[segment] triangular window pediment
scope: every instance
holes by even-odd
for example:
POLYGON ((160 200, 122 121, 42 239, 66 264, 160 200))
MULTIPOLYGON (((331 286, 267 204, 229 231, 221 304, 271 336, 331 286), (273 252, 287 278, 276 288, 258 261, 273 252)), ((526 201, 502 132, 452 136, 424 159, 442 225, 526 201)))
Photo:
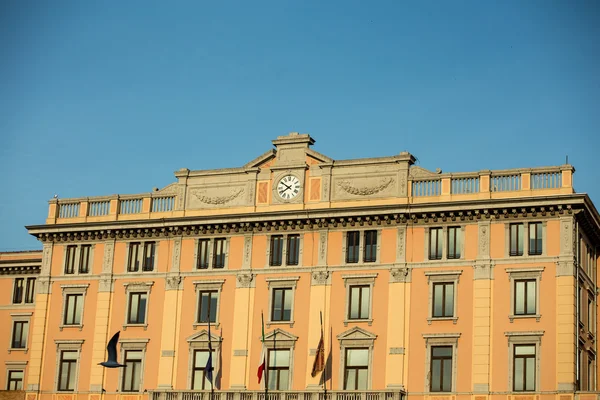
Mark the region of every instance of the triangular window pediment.
MULTIPOLYGON (((209 339, 208 336, 208 332, 205 328, 203 330, 188 337, 186 340, 188 343, 199 342, 204 342, 208 343, 209 339)), ((221 337, 211 333, 211 342, 212 342, 216 343, 221 341, 221 337)))
POLYGON ((374 341, 378 336, 359 327, 355 327, 341 333, 337 336, 338 340, 342 341, 343 340, 367 340, 374 341))

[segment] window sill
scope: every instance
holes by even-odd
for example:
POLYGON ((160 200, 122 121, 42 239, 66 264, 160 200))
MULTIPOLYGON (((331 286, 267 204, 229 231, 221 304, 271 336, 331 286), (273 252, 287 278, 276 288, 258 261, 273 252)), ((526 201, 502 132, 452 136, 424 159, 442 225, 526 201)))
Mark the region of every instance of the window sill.
POLYGON ((144 324, 124 324, 122 327, 124 331, 128 329, 126 328, 132 328, 141 327, 145 330, 147 330, 148 324, 146 323, 144 324))
POLYGON ((28 352, 28 348, 9 348, 8 350, 8 354, 10 354, 12 352, 23 352, 25 354, 29 353, 28 352))
POLYGON ((368 319, 345 319, 344 322, 344 326, 348 326, 349 323, 368 323, 368 326, 371 326, 373 321, 372 317, 368 319))
MULTIPOLYGON (((200 327, 208 327, 208 323, 202 322, 199 323, 197 322, 193 324, 193 329, 196 330, 200 327)), ((211 322, 210 326, 216 328, 214 329, 219 329, 220 323, 218 322, 211 322)))
POLYGON ((295 322, 293 321, 267 321, 266 323, 266 327, 270 329, 271 325, 286 325, 290 327, 291 328, 293 328, 295 322))
POLYGON ((83 324, 79 324, 67 325, 63 324, 59 326, 59 330, 62 331, 63 331, 63 329, 77 328, 81 331, 83 328, 83 324))
POLYGON ((535 318, 536 320, 536 322, 540 322, 541 316, 541 314, 533 314, 529 315, 509 315, 509 319, 512 324, 515 319, 530 319, 535 318))
POLYGON ((427 318, 428 324, 430 325, 433 323, 431 322, 440 321, 452 321, 454 325, 455 324, 457 323, 458 317, 429 317, 431 318, 427 318))

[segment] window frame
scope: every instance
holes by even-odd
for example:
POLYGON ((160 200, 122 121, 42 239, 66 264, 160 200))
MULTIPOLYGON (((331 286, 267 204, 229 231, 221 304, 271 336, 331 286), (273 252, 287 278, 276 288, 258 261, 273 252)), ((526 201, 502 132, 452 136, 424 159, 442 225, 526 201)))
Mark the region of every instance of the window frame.
POLYGON ((540 373, 541 365, 540 361, 541 357, 541 344, 544 331, 513 331, 509 332, 504 332, 508 342, 508 372, 507 391, 515 393, 529 393, 539 391, 541 382, 541 375, 540 373), (533 391, 514 391, 514 345, 527 345, 535 345, 535 386, 533 391))
POLYGON ((370 274, 363 274, 341 275, 346 289, 344 313, 344 326, 348 326, 349 323, 362 323, 366 322, 371 327, 373 320, 373 306, 374 286, 378 273, 372 273, 370 274), (349 317, 351 288, 358 286, 369 286, 369 297, 370 295, 369 303, 368 318, 350 319, 349 317))
POLYGON ((282 390, 287 391, 291 390, 290 384, 291 380, 290 374, 291 372, 291 360, 292 350, 290 349, 274 348, 270 349, 268 348, 267 350, 265 366, 265 373, 267 376, 265 382, 268 383, 268 375, 270 370, 274 370, 277 371, 277 387, 273 389, 274 388, 269 388, 269 390, 282 390), (277 352, 279 351, 287 351, 289 355, 288 358, 289 361, 287 367, 280 367, 276 366, 271 368, 270 362, 270 358, 271 352, 277 352), (279 389, 280 383, 280 375, 279 371, 283 370, 287 371, 288 375, 288 380, 287 384, 288 384, 287 388, 283 389, 279 389))
POLYGON ((515 222, 505 223, 505 258, 531 257, 543 257, 547 255, 547 220, 533 219, 535 220, 522 220, 515 222), (541 254, 529 254, 529 224, 541 223, 542 247, 541 254), (511 255, 510 241, 511 237, 510 228, 511 225, 518 225, 523 224, 523 251, 521 255, 511 255))
POLYGON ((196 317, 196 324, 208 324, 209 320, 212 324, 216 324, 216 317, 218 306, 219 294, 218 290, 212 289, 202 289, 198 291, 197 298, 198 303, 196 317), (203 298, 203 294, 209 294, 208 299, 209 304, 208 307, 208 321, 201 321, 202 315, 201 317, 203 298), (214 298, 215 306, 215 316, 211 315, 211 308, 214 298), (210 321, 212 316, 214 317, 214 321, 210 321))
POLYGON ((538 283, 536 279, 527 278, 523 279, 514 279, 512 284, 514 285, 512 293, 514 297, 512 301, 514 309, 512 311, 512 315, 519 316, 519 317, 534 316, 537 314, 538 301, 537 297, 538 289, 537 287, 538 283), (528 302, 528 283, 532 282, 535 284, 535 309, 533 313, 527 311, 529 305, 528 302), (518 313, 517 310, 518 303, 517 298, 517 285, 520 283, 524 283, 523 307, 524 311, 523 313, 518 313))
POLYGON ((62 302, 62 308, 59 329, 61 331, 66 328, 79 328, 80 332, 83 329, 85 313, 85 303, 87 291, 89 284, 75 284, 71 285, 61 285, 62 293, 63 297, 62 302), (81 319, 79 324, 65 324, 67 313, 68 298, 72 295, 81 295, 81 319))
POLYGON ((16 320, 13 318, 12 322, 11 339, 9 348, 11 351, 18 350, 26 351, 29 336, 29 332, 30 328, 28 320, 19 320, 21 319, 16 320), (19 342, 15 343, 15 337, 18 324, 21 325, 20 335, 19 342), (15 344, 19 344, 16 347, 15 344), (23 332, 26 331, 26 333, 23 332))
MULTIPOLYGON (((198 333, 194 334, 186 339, 188 343, 188 367, 187 386, 191 391, 193 387, 194 361, 195 363, 194 354, 195 350, 201 350, 208 351, 208 331, 204 329, 198 333)), ((222 338, 212 333, 211 334, 211 344, 213 351, 213 371, 219 371, 221 356, 221 346, 222 338)), ((213 383, 216 376, 217 375, 213 375, 213 383)))
POLYGON ((426 349, 426 355, 424 377, 425 375, 424 392, 429 393, 448 393, 456 391, 457 372, 458 360, 458 341, 462 333, 432 333, 430 334, 421 334, 425 341, 426 349), (452 375, 451 388, 450 392, 431 392, 431 385, 432 347, 448 346, 452 348, 452 375))
POLYGON ((7 347, 8 354, 15 351, 22 352, 27 355, 29 348, 29 339, 31 335, 31 320, 34 312, 26 312, 24 313, 11 313, 11 331, 9 337, 9 343, 7 347), (28 327, 27 332, 27 336, 24 341, 25 347, 13 347, 14 337, 14 331, 16 323, 27 323, 28 327))
POLYGON ((13 279, 11 298, 10 306, 23 307, 32 307, 35 305, 36 289, 36 285, 37 277, 33 276, 26 276, 18 276, 13 279), (15 302, 18 291, 17 286, 17 282, 22 282, 20 300, 17 302, 15 302), (31 302, 27 301, 28 299, 28 294, 31 294, 31 302), (33 282, 32 289, 30 290, 29 282, 33 282))
POLYGON ((79 376, 80 368, 81 351, 84 340, 80 339, 81 340, 55 340, 56 348, 56 358, 55 379, 54 386, 57 392, 64 393, 73 393, 78 391, 79 376), (62 369, 62 353, 65 351, 72 351, 77 353, 74 364, 75 364, 75 381, 73 390, 69 389, 60 389, 60 380, 62 369))
MULTIPOLYGON (((264 346, 267 351, 267 357, 269 350, 289 350, 289 359, 288 388, 293 388, 294 366, 294 353, 295 347, 298 337, 279 328, 277 328, 265 335, 264 346)), ((268 371, 265 367, 265 373, 268 374, 268 371)), ((266 361, 268 364, 268 357, 266 361)))
MULTIPOLYGON (((123 356, 123 360, 122 364, 126 366, 123 369, 123 376, 121 382, 121 392, 126 393, 133 393, 140 392, 142 388, 142 378, 143 372, 142 367, 144 360, 144 351, 137 349, 128 349, 122 350, 123 356), (126 384, 125 380, 126 376, 127 362, 129 361, 139 363, 139 372, 140 386, 137 390, 131 389, 132 390, 125 389, 126 384), (128 359, 128 353, 135 352, 142 353, 140 359, 128 359)), ((133 372, 131 378, 134 379, 133 372)))
POLYGON ((138 327, 143 327, 146 331, 149 323, 149 306, 151 299, 151 291, 155 281, 147 281, 145 282, 124 282, 123 284, 125 293, 126 305, 124 312, 124 322, 122 326, 124 332, 127 328, 138 327), (129 323, 129 313, 131 298, 131 294, 135 293, 146 293, 147 298, 146 303, 145 314, 145 318, 144 323, 129 323))
POLYGON ((446 259, 451 260, 458 260, 463 259, 464 255, 464 231, 463 227, 454 225, 452 226, 446 226, 446 253, 446 259), (455 231, 454 232, 454 254, 450 257, 450 252, 451 248, 450 244, 451 230, 455 231), (456 253, 458 250, 458 257, 456 257, 456 253))
POLYGON ((288 325, 290 328, 294 326, 295 320, 294 321, 295 297, 295 292, 297 287, 297 283, 301 276, 289 276, 287 277, 280 277, 266 278, 269 292, 268 309, 269 310, 266 323, 266 327, 269 328, 273 325, 288 325), (291 294, 292 300, 291 304, 290 317, 290 321, 274 321, 272 318, 272 311, 274 306, 273 302, 275 289, 291 289, 291 294))
MULTIPOLYGON (((443 389, 443 383, 445 383, 443 379, 443 361, 449 359, 451 363, 451 370, 454 366, 454 361, 453 357, 454 353, 452 345, 433 345, 429 347, 430 354, 430 365, 429 367, 430 375, 433 368, 434 361, 438 360, 442 361, 441 368, 440 379, 440 385, 443 389), (450 356, 434 356, 434 349, 438 349, 440 348, 448 348, 452 351, 450 356)), ((440 390, 433 390, 433 380, 430 376, 429 388, 429 393, 447 393, 452 392, 453 383, 451 378, 450 386, 452 388, 448 391, 440 390)))
POLYGON ((514 344, 512 347, 513 355, 512 353, 513 371, 513 379, 512 392, 535 392, 536 378, 537 352, 536 344, 520 343, 518 344, 514 344), (526 359, 534 359, 534 383, 533 381, 534 389, 529 390, 527 389, 515 389, 516 381, 515 383, 516 364, 518 359, 524 359, 524 367, 523 372, 524 378, 523 382, 526 387, 527 385, 526 381, 527 365, 526 359), (517 355, 516 352, 519 347, 533 347, 534 351, 533 356, 529 355, 517 355))
POLYGON ((62 276, 68 276, 91 275, 93 272, 93 264, 95 244, 93 243, 84 243, 80 244, 71 244, 63 246, 62 276), (82 255, 82 248, 84 247, 89 248, 88 253, 87 265, 88 269, 86 273, 81 271, 82 255), (69 258, 70 249, 73 249, 73 271, 67 274, 67 265, 69 258))
POLYGON ((379 264, 381 259, 382 228, 371 226, 355 226, 342 230, 342 242, 341 263, 345 266, 353 266, 379 264), (365 231, 376 231, 376 249, 375 253, 376 257, 375 261, 365 261, 364 257, 365 255, 365 231), (349 262, 348 255, 348 235, 353 232, 357 232, 358 241, 357 258, 357 262, 349 262))
POLYGON ((438 224, 430 226, 426 226, 424 229, 425 236, 424 245, 424 262, 433 263, 438 263, 444 261, 454 261, 465 260, 465 236, 466 224, 457 225, 455 220, 454 222, 438 224), (432 229, 441 229, 441 239, 442 249, 441 258, 437 259, 430 259, 430 238, 432 229), (456 237, 460 236, 460 257, 452 258, 448 257, 449 251, 449 229, 453 229, 457 228, 456 237))
MULTIPOLYGON (((344 350, 344 361, 343 368, 344 372, 343 375, 344 379, 342 383, 343 390, 368 390, 369 380, 369 374, 370 354, 369 347, 345 347, 344 350), (355 371, 355 379, 357 376, 359 370, 367 370, 367 388, 363 389, 353 388, 347 388, 347 379, 349 370, 348 361, 348 352, 355 350, 366 350, 368 353, 368 358, 366 366, 356 367, 349 367, 355 371)), ((358 383, 358 380, 355 380, 355 383, 358 383)))
POLYGON ((373 263, 377 262, 378 256, 377 258, 378 250, 378 239, 379 235, 377 230, 362 230, 363 242, 363 247, 362 262, 365 263, 373 263), (371 247, 371 255, 367 256, 368 251, 368 247, 371 247), (372 239, 369 241, 372 243, 369 243, 368 239, 372 239), (372 250, 374 246, 374 251, 372 250))
POLYGON ((508 275, 508 277, 510 284, 510 305, 508 317, 511 323, 516 319, 535 318, 537 323, 540 321, 541 317, 540 285, 542 280, 542 275, 545 267, 536 267, 532 268, 506 268, 505 270, 508 275), (522 281, 525 280, 536 280, 536 310, 535 314, 529 314, 519 315, 515 314, 516 286, 516 281, 522 281))
POLYGON ((195 330, 199 327, 208 326, 208 322, 198 322, 197 317, 199 314, 200 308, 200 292, 215 291, 217 304, 216 309, 215 322, 211 322, 211 326, 218 330, 220 323, 220 309, 221 303, 220 299, 225 279, 220 280, 201 280, 192 282, 195 289, 195 306, 193 328, 195 330))
POLYGON ((296 267, 301 267, 303 262, 303 243, 304 235, 300 232, 293 232, 283 233, 279 231, 267 235, 266 258, 265 264, 265 268, 274 269, 279 268, 296 267), (271 246, 273 236, 282 236, 282 260, 281 265, 271 265, 271 246), (298 236, 298 264, 288 264, 288 255, 289 237, 292 236, 298 236))
POLYGON ((339 365, 343 367, 338 368, 339 372, 338 380, 339 390, 345 390, 345 372, 347 349, 362 349, 366 348, 369 352, 368 357, 367 390, 372 390, 372 384, 374 343, 377 337, 377 335, 359 327, 354 327, 337 335, 340 348, 340 358, 339 365))
POLYGON ((428 236, 427 240, 428 244, 427 259, 431 261, 439 261, 445 259, 445 248, 444 244, 446 235, 445 236, 443 227, 430 227, 428 230, 428 236), (436 251, 432 257, 432 233, 436 231, 436 247, 435 245, 436 251), (439 255, 437 253, 437 249, 441 247, 441 251, 439 255))
POLYGON ((527 240, 528 250, 527 254, 530 256, 539 256, 543 254, 544 242, 544 226, 542 222, 538 221, 534 222, 527 222, 527 240), (537 249, 537 244, 535 247, 534 252, 532 252, 531 243, 531 226, 539 226, 539 234, 541 235, 541 239, 537 237, 538 233, 536 228, 535 240, 541 240, 541 248, 537 249))
MULTIPOLYGON (((120 349, 120 363, 124 365, 127 351, 142 351, 142 361, 140 371, 140 387, 138 391, 126 391, 123 393, 141 393, 143 388, 144 380, 144 376, 146 361, 147 344, 150 340, 146 338, 126 338, 119 339, 120 349)), ((122 389, 124 385, 125 373, 125 368, 119 368, 119 388, 122 389)))
POLYGON ((21 362, 11 363, 7 362, 6 381, 6 391, 17 390, 25 390, 25 368, 26 362, 21 362), (14 379, 11 381, 11 374, 19 372, 23 375, 20 381, 21 385, 21 388, 11 388, 11 382, 16 382, 20 382, 14 379))
POLYGON ((144 240, 135 239, 124 242, 126 243, 126 254, 124 268, 124 273, 129 275, 154 273, 158 272, 158 258, 160 243, 160 241, 152 239, 144 240), (146 269, 145 262, 146 262, 145 251, 147 243, 153 243, 154 253, 152 258, 153 262, 152 269, 146 269), (131 270, 132 260, 136 261, 139 265, 137 270, 131 270), (137 243, 138 247, 135 257, 132 254, 132 247, 137 243))
MULTIPOLYGON (((191 377, 190 390, 208 390, 211 388, 205 387, 206 382, 206 365, 200 367, 196 367, 196 352, 204 352, 208 353, 210 349, 200 349, 196 348, 191 351, 192 364, 191 371, 191 377), (195 378, 195 371, 202 371, 202 384, 200 389, 194 388, 195 378)), ((213 348, 212 352, 213 354, 212 362, 213 372, 216 371, 216 350, 213 348)), ((215 377, 213 373, 213 381, 214 383, 215 377)), ((211 344, 212 346, 212 339, 211 344)))
POLYGON ((224 270, 228 269, 230 242, 231 236, 214 235, 212 236, 205 236, 197 237, 194 242, 194 267, 193 271, 216 270, 224 270), (224 239, 224 263, 223 267, 215 267, 215 251, 216 241, 221 239, 224 239), (206 256, 208 264, 207 267, 199 268, 199 258, 202 254, 199 247, 202 242, 207 241, 208 253, 206 256))
POLYGON ((456 324, 458 319, 458 298, 460 274, 464 271, 460 270, 439 270, 435 271, 425 271, 424 274, 427 278, 428 282, 428 312, 427 321, 430 326, 433 321, 453 321, 453 324, 456 324), (454 285, 453 310, 453 317, 433 317, 434 297, 434 285, 439 283, 451 283, 454 285))

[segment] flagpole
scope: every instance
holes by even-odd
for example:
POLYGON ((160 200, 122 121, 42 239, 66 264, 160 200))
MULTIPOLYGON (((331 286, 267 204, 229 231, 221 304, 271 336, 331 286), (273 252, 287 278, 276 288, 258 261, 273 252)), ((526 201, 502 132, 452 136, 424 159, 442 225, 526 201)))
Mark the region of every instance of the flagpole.
MULTIPOLYGON (((324 366, 322 374, 323 378, 324 395, 324 399, 322 400, 327 400, 327 378, 326 371, 327 367, 326 363, 326 359, 324 357, 324 366)), ((322 339, 324 337, 323 333, 324 333, 323 329, 323 325, 322 310, 320 313, 321 335, 322 339)), ((325 353, 325 348, 323 343, 323 356, 325 353)))
POLYGON ((264 374, 265 374, 264 378, 265 388, 265 400, 268 400, 268 355, 269 357, 268 351, 265 347, 265 342, 264 344, 265 339, 264 334, 264 315, 263 311, 261 311, 262 333, 263 333, 262 340, 263 346, 263 350, 266 351, 265 358, 265 369, 264 374))
POLYGON ((208 325, 209 346, 209 359, 211 362, 210 367, 209 365, 211 380, 210 378, 211 388, 211 396, 210 400, 214 400, 214 386, 213 382, 214 378, 212 363, 213 362, 212 357, 211 332, 210 334, 210 314, 209 312, 208 325))

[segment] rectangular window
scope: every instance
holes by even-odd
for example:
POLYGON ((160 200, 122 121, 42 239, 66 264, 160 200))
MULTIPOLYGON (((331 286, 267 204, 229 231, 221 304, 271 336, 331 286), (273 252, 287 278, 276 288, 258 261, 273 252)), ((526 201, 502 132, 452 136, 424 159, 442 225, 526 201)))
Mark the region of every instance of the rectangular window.
POLYGON ((142 267, 143 271, 153 271, 154 267, 155 251, 155 243, 153 242, 145 242, 144 245, 144 252, 143 265, 142 267))
POLYGON ((369 319, 370 297, 370 285, 360 285, 358 286, 351 286, 350 289, 349 307, 348 314, 348 319, 369 319))
POLYGON ((66 299, 64 321, 64 325, 81 325, 82 321, 81 320, 83 308, 83 294, 67 294, 66 299))
POLYGON ((514 345, 513 388, 514 391, 535 391, 535 369, 536 345, 514 345))
POLYGON ((124 360, 125 367, 123 373, 123 377, 122 392, 132 392, 139 391, 140 389, 142 366, 143 351, 137 350, 133 351, 129 350, 125 352, 125 362, 124 360))
POLYGON ((36 278, 27 278, 25 297, 25 303, 29 303, 30 304, 34 302, 35 296, 35 284, 36 278))
POLYGON ((268 388, 271 390, 288 390, 289 388, 290 350, 268 350, 267 369, 267 376, 268 388))
POLYGON ((140 243, 138 242, 134 242, 129 244, 129 251, 128 268, 128 272, 138 272, 139 270, 139 259, 140 243))
POLYGON ((23 299, 24 289, 24 278, 16 278, 14 283, 13 296, 13 304, 18 304, 22 303, 23 299))
MULTIPOLYGON (((194 350, 193 357, 194 360, 192 378, 192 390, 206 390, 211 388, 211 384, 206 375, 206 367, 208 360, 209 353, 208 350, 194 350)), ((215 356, 213 351, 212 363, 213 371, 214 373, 214 368, 215 356)))
POLYGON ((346 256, 346 263, 359 263, 359 252, 360 232, 356 231, 347 231, 346 256))
POLYGON ((77 247, 76 245, 70 245, 66 247, 65 268, 64 274, 74 274, 75 270, 75 255, 77 247))
POLYGON ((224 268, 225 264, 225 238, 214 238, 213 255, 213 268, 224 268))
POLYGON ((344 383, 344 390, 367 390, 369 349, 365 348, 353 348, 351 349, 345 349, 345 360, 344 383))
POLYGON ((460 259, 461 257, 462 238, 461 237, 461 227, 449 227, 448 230, 447 259, 460 259))
POLYGON ((452 389, 452 352, 453 354, 452 346, 435 346, 431 348, 430 384, 430 392, 450 392, 452 389))
POLYGON ((286 265, 298 265, 299 261, 299 257, 300 235, 287 235, 287 246, 286 265))
POLYGON ((82 245, 80 248, 80 256, 79 269, 79 273, 84 274, 88 273, 89 271, 89 261, 90 255, 91 245, 82 245))
POLYGON ((144 324, 146 321, 147 292, 134 292, 129 294, 128 324, 144 324))
POLYGON ((587 390, 590 391, 594 391, 594 361, 592 356, 589 352, 588 355, 588 364, 587 368, 588 374, 588 381, 587 390))
POLYGON ((542 255, 542 225, 541 221, 536 223, 529 223, 529 249, 528 251, 529 255, 542 255))
POLYGON ((514 301, 515 308, 514 313, 516 315, 536 315, 536 280, 515 280, 514 283, 515 284, 514 301))
POLYGON ((197 266, 196 264, 197 269, 207 269, 209 266, 209 251, 210 239, 202 239, 198 240, 197 261, 197 266))
POLYGON ((365 231, 364 236, 364 253, 363 262, 376 262, 377 250, 377 231, 365 231))
POLYGON ((63 350, 60 354, 59 376, 58 383, 58 391, 74 391, 76 382, 76 370, 78 355, 78 351, 69 351, 63 350))
POLYGON ((523 256, 523 243, 524 227, 522 223, 517 224, 510 224, 509 229, 510 256, 523 256))
POLYGON ((271 317, 271 321, 291 321, 292 296, 292 288, 274 288, 273 291, 272 306, 271 317))
POLYGON ((8 377, 7 390, 23 390, 24 371, 9 370, 8 373, 8 377))
POLYGON ((433 283, 433 306, 432 315, 435 319, 435 317, 454 317, 454 283, 446 282, 442 283, 433 283))
POLYGON ((442 249, 443 245, 442 236, 442 228, 430 228, 429 237, 429 260, 442 260, 442 249))
POLYGON ((216 322, 217 308, 217 300, 218 291, 210 291, 199 291, 199 305, 198 310, 197 323, 207 323, 210 319, 210 322, 214 323, 216 322))
POLYGON ((591 298, 592 296, 589 292, 588 295, 588 300, 587 305, 588 317, 587 324, 588 332, 593 333, 594 333, 594 328, 593 330, 594 324, 594 320, 593 322, 594 315, 594 311, 593 302, 591 298))
POLYGON ((12 349, 25 349, 27 344, 28 331, 28 327, 29 323, 26 321, 13 321, 13 328, 11 346, 12 349))
POLYGON ((283 235, 271 235, 270 251, 269 266, 282 266, 283 241, 283 235))

